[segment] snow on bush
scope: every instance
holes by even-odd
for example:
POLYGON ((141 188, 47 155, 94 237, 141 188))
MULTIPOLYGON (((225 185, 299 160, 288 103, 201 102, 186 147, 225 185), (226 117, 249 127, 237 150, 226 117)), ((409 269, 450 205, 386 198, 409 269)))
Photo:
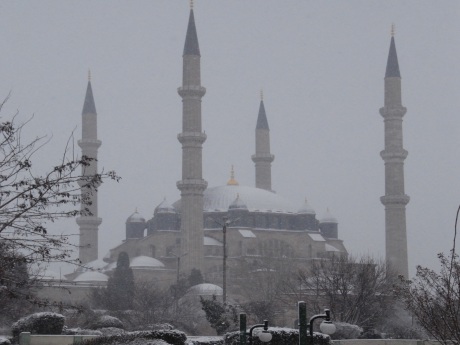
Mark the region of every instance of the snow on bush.
POLYGON ((77 328, 67 328, 65 325, 62 332, 63 335, 96 335, 101 336, 103 335, 101 331, 100 330, 96 330, 77 328))
POLYGON ((117 318, 112 316, 106 315, 101 315, 94 324, 93 327, 94 329, 107 328, 119 328, 124 329, 124 326, 122 322, 117 318))
POLYGON ((347 323, 343 322, 334 322, 336 329, 335 333, 331 335, 331 338, 335 340, 344 339, 358 339, 361 334, 363 330, 362 328, 357 325, 347 323))
POLYGON ((202 337, 195 337, 192 339, 187 339, 186 345, 224 345, 224 341, 222 337, 210 336, 204 336, 202 337))
POLYGON ((126 333, 123 329, 114 327, 108 327, 106 328, 99 328, 101 329, 97 330, 101 332, 103 336, 111 336, 124 334, 126 333))
POLYGON ((35 313, 20 319, 12 325, 12 332, 14 337, 18 337, 21 332, 29 332, 33 334, 51 334, 49 335, 61 334, 64 325, 65 319, 63 315, 51 312, 42 312, 40 313, 35 313))
POLYGON ((104 336, 84 341, 81 345, 143 345, 141 344, 164 345, 160 342, 152 342, 152 340, 160 340, 171 345, 185 345, 186 337, 185 333, 175 330, 158 330, 154 331, 144 331, 130 332, 123 334, 111 336, 104 336))
POLYGON ((0 337, 0 345, 11 345, 11 343, 9 339, 5 337, 1 336, 0 337))
MULTIPOLYGON (((268 331, 272 334, 272 340, 270 341, 270 345, 285 345, 298 344, 299 340, 299 331, 296 329, 273 327, 269 327, 268 331)), ((228 333, 224 336, 224 345, 239 345, 240 331, 228 333)), ((314 342, 315 345, 331 345, 331 340, 329 336, 321 333, 313 332, 314 342)), ((260 345, 267 344, 259 341, 258 334, 264 329, 258 328, 253 331, 253 345, 260 345)), ((249 329, 246 331, 249 332, 249 329)))

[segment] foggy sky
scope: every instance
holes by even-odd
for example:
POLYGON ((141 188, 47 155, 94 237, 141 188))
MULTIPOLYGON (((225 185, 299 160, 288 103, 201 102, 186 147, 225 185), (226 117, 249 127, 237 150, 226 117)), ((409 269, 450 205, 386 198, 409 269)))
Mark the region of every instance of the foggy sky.
MULTIPOLYGON (((208 137, 203 146, 203 175, 210 187, 226 184, 232 163, 240 185, 254 185, 254 165, 250 157, 255 153, 254 136, 261 87, 271 132, 271 148, 275 158, 272 167, 272 186, 277 193, 300 205, 306 196, 320 219, 328 207, 339 222, 339 235, 351 254, 384 255, 384 208, 379 199, 384 193, 384 164, 378 153, 383 149, 383 120, 378 111, 383 105, 383 81, 390 40, 391 23, 396 25, 396 44, 402 78, 403 104, 408 110, 403 122, 404 148, 410 153, 405 162, 406 193, 412 198, 407 207, 409 265, 413 274, 416 264, 436 266, 436 253, 451 249, 456 209, 460 202, 459 178, 460 164, 460 69, 458 65, 460 54, 460 3, 456 1, 356 1, 197 0, 194 9, 201 54, 202 84, 208 90, 203 99, 203 127, 208 137)), ((181 83, 182 54, 189 11, 188 1, 157 0, 153 1, 4 1, 0 3, 0 31, 3 37, 0 70, 0 98, 11 92, 11 97, 2 112, 2 119, 8 118, 18 109, 22 120, 34 115, 33 125, 24 134, 30 137, 47 133, 53 140, 36 156, 35 163, 43 169, 58 162, 68 138, 75 129, 75 140, 81 139, 81 115, 89 68, 92 73, 92 85, 98 114, 99 138, 103 143, 99 151, 99 167, 117 172, 122 178, 121 183, 108 182, 99 189, 99 216, 104 220, 99 231, 100 257, 125 238, 125 219, 137 208, 144 217, 151 218, 155 207, 166 197, 171 203, 180 198, 175 182, 181 179, 181 146, 176 136, 181 130, 182 106, 176 90, 181 83)), ((76 234, 79 228, 73 220, 53 225, 53 230, 76 234)))

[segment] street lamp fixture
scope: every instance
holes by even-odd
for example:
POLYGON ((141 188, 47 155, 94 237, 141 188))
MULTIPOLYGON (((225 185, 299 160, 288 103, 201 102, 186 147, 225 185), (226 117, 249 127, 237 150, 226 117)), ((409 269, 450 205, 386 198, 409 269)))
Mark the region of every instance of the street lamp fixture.
POLYGON ((258 335, 260 341, 263 342, 268 342, 272 339, 272 335, 268 330, 268 320, 264 320, 264 324, 257 324, 250 328, 249 335, 249 345, 253 345, 253 333, 254 329, 263 327, 264 330, 258 335))
POLYGON ((324 319, 324 320, 320 325, 320 329, 322 333, 329 335, 334 334, 336 330, 336 326, 332 323, 329 309, 325 309, 324 314, 317 314, 310 318, 309 325, 309 329, 310 337, 313 337, 313 324, 316 319, 324 319))

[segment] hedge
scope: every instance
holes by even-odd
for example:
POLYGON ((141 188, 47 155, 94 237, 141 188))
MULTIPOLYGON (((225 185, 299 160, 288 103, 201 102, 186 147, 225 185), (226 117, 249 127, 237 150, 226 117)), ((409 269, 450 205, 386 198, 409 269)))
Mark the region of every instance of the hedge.
POLYGON ((143 331, 131 332, 119 335, 108 336, 104 336, 87 340, 81 343, 84 345, 103 345, 124 344, 128 343, 137 339, 142 339, 153 340, 157 339, 162 340, 172 345, 184 345, 186 340, 186 334, 182 332, 175 330, 156 330, 154 331, 143 331))

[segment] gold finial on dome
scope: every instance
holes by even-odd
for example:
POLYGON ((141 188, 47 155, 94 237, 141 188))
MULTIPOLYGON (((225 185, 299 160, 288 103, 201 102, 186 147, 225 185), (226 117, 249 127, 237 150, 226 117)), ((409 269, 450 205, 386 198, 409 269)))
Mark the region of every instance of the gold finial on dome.
POLYGON ((391 28, 391 37, 394 37, 395 33, 395 25, 396 24, 392 23, 391 28))
POLYGON ((231 175, 229 181, 228 180, 227 185, 239 185, 239 183, 235 180, 234 173, 234 168, 232 164, 231 169, 231 175))

